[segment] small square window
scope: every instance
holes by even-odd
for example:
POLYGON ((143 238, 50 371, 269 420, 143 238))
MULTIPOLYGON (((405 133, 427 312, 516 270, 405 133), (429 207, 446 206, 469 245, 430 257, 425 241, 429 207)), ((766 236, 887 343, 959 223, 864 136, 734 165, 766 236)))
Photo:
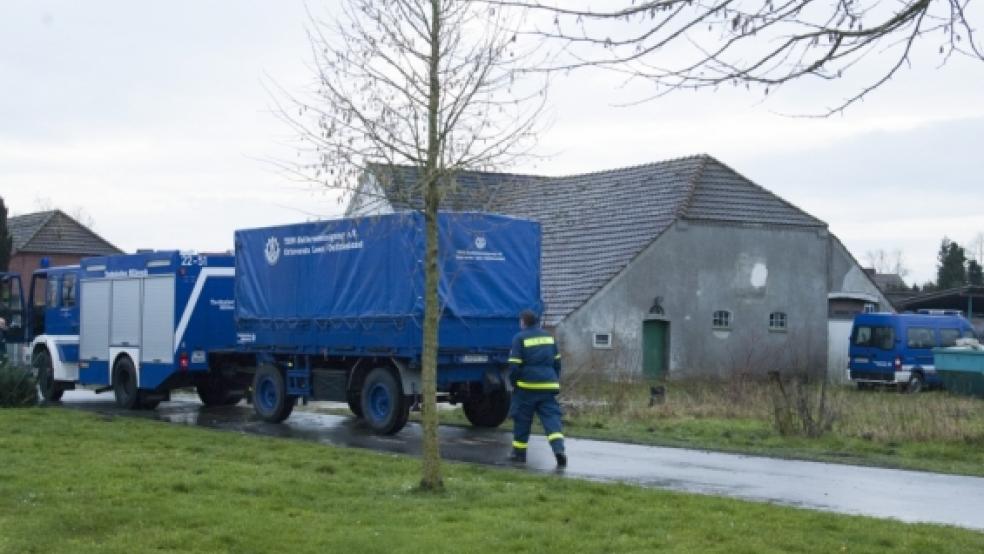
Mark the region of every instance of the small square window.
POLYGON ((769 331, 786 331, 787 327, 787 314, 784 312, 772 312, 769 316, 769 331))
POLYGON ((720 310, 713 313, 712 326, 715 329, 721 329, 730 330, 732 324, 731 311, 720 310))
POLYGON ((611 333, 595 333, 593 336, 593 348, 602 348, 607 349, 612 348, 611 333))

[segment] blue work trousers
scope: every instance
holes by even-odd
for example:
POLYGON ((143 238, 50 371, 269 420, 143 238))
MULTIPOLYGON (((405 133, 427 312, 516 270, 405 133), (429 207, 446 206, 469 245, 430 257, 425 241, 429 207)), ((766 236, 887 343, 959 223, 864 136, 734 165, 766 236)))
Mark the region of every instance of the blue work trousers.
POLYGON ((526 452, 534 414, 538 416, 544 429, 551 447, 555 454, 564 452, 564 438, 562 432, 562 411, 557 399, 557 393, 553 391, 533 391, 515 388, 512 395, 510 414, 514 422, 513 433, 514 437, 513 446, 516 451, 526 452))

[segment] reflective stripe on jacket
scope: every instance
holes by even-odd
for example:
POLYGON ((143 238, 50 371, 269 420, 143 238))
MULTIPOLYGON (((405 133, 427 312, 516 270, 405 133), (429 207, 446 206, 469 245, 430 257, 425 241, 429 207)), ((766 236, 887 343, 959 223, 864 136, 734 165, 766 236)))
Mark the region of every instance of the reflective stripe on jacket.
POLYGON ((559 391, 560 363, 560 356, 554 337, 540 328, 522 330, 514 336, 509 358, 510 368, 510 378, 515 386, 521 389, 540 391, 559 391))

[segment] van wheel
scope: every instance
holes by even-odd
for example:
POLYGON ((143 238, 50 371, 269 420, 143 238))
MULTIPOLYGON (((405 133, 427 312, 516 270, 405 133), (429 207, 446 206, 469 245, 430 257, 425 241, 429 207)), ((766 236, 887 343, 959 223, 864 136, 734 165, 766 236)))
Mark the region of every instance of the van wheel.
POLYGON ((912 373, 909 381, 905 389, 907 393, 913 394, 918 393, 923 391, 925 387, 925 383, 923 375, 920 373, 912 373))

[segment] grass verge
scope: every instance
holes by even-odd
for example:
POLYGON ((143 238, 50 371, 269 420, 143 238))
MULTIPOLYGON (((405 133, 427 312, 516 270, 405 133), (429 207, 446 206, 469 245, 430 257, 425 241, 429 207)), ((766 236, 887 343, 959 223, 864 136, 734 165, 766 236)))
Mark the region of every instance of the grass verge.
POLYGON ((984 550, 984 534, 942 526, 914 525, 722 499, 453 464, 446 464, 447 491, 439 495, 418 493, 419 462, 412 458, 341 449, 297 441, 240 435, 127 418, 114 418, 53 408, 0 411, 0 552, 144 552, 148 551, 303 552, 652 552, 967 552, 984 550))

